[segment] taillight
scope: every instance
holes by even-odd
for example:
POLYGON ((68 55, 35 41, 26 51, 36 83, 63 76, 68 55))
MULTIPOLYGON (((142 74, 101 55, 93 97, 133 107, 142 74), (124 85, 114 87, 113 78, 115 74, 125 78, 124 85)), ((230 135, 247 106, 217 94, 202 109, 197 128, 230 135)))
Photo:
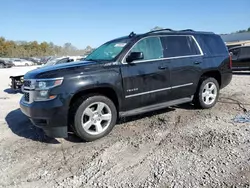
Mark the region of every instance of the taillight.
POLYGON ((230 60, 229 65, 230 69, 232 69, 232 57, 230 53, 229 56, 230 60))

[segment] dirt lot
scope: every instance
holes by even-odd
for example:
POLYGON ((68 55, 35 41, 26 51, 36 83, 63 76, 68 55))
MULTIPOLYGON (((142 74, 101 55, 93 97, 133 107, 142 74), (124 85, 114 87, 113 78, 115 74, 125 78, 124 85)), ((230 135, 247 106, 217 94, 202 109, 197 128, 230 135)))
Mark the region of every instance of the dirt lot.
POLYGON ((233 98, 245 104, 245 108, 250 110, 250 74, 240 74, 234 75, 233 80, 229 86, 221 91, 219 103, 212 110, 198 110, 187 104, 135 117, 123 119, 107 137, 91 143, 83 143, 71 134, 68 139, 54 139, 46 137, 41 130, 32 126, 30 122, 19 110, 20 93, 12 93, 8 88, 8 76, 19 71, 26 71, 27 68, 0 69, 0 181, 0 187, 90 187, 213 187, 250 187, 250 123, 235 123, 231 120, 237 115, 243 113, 242 109, 233 98))

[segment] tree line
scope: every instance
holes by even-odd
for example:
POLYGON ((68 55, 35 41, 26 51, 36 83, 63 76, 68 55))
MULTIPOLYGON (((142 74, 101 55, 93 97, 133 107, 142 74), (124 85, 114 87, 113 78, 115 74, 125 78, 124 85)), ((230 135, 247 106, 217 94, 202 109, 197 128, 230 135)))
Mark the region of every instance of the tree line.
POLYGON ((74 55, 84 55, 90 53, 93 49, 92 47, 88 46, 84 49, 78 49, 75 47, 70 43, 66 43, 62 46, 60 46, 56 45, 51 42, 49 43, 45 42, 39 43, 36 41, 27 42, 25 41, 18 41, 6 40, 5 38, 1 37, 0 38, 0 57, 5 57, 12 58, 16 57, 20 58, 25 57, 34 57, 53 56, 74 55))
POLYGON ((235 32, 235 33, 239 33, 250 32, 250 26, 248 29, 244 30, 240 30, 235 32))

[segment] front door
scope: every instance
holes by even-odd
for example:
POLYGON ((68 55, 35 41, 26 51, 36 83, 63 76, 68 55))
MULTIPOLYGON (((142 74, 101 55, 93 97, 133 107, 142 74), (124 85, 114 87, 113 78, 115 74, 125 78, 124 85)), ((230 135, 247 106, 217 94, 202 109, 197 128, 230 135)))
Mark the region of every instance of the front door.
POLYGON ((163 50, 160 38, 158 37, 148 37, 143 39, 142 39, 135 44, 129 52, 128 56, 130 52, 143 52, 144 56, 144 60, 135 61, 131 63, 126 63, 126 55, 125 57, 121 69, 123 80, 123 86, 125 95, 125 99, 124 110, 129 110, 140 107, 146 106, 157 103, 163 102, 168 100, 168 95, 170 92, 170 74, 168 65, 164 63, 163 54, 163 50))

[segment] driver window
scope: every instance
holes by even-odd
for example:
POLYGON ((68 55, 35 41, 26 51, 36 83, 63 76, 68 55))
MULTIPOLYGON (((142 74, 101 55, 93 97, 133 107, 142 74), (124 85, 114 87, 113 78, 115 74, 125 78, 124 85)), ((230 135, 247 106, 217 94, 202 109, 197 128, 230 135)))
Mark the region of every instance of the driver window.
POLYGON ((163 50, 161 42, 159 37, 149 37, 144 39, 143 39, 136 44, 131 50, 131 52, 143 52, 144 56, 144 60, 150 60, 163 58, 163 50))

